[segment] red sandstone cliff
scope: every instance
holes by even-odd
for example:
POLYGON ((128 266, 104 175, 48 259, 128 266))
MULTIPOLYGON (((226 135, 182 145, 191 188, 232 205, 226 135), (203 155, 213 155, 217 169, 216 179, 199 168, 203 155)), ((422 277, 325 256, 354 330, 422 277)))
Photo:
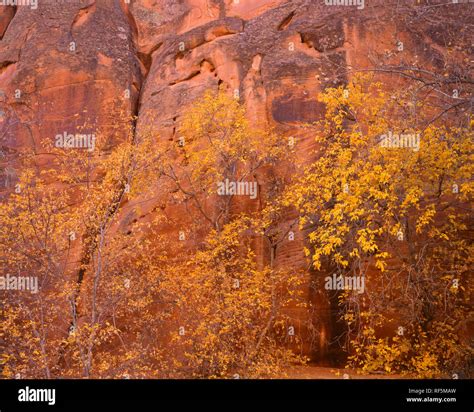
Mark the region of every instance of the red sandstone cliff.
MULTIPOLYGON (((0 109, 0 140, 3 182, 0 186, 5 192, 13 183, 17 172, 16 154, 22 147, 39 148, 39 142, 51 140, 59 133, 76 131, 86 123, 90 130, 112 126, 116 121, 114 109, 121 108, 137 116, 137 134, 144 125, 153 124, 160 139, 178 139, 177 130, 182 115, 190 104, 208 89, 216 89, 222 84, 232 93, 237 93, 246 106, 249 120, 257 125, 273 127, 284 136, 294 136, 298 139, 297 153, 300 160, 310 162, 315 143, 306 125, 321 118, 324 108, 317 98, 325 88, 345 84, 356 71, 400 65, 417 65, 436 72, 453 72, 472 69, 472 31, 473 5, 463 4, 448 6, 435 10, 428 0, 411 7, 410 2, 365 1, 365 8, 326 6, 322 0, 140 0, 128 2, 113 0, 89 0, 68 4, 41 1, 37 11, 25 6, 2 7, 0 17, 0 109)), ((329 303, 315 296, 308 273, 307 299, 315 303, 319 311, 316 331, 298 330, 306 339, 301 351, 320 359, 326 359, 328 338, 334 333, 329 303)), ((300 233, 296 242, 286 245, 276 254, 276 264, 307 269, 300 233)), ((403 87, 405 79, 392 74, 386 78, 386 89, 403 87)), ((303 322, 313 315, 295 307, 294 316, 303 322)), ((47 167, 49 157, 38 154, 35 160, 37 168, 47 167)), ((146 219, 157 205, 148 202, 141 217, 146 219)), ((124 226, 132 219, 124 210, 123 215, 124 226)), ((261 261, 268 259, 261 248, 257 257, 261 261)), ((177 206, 171 213, 184 213, 177 206)))

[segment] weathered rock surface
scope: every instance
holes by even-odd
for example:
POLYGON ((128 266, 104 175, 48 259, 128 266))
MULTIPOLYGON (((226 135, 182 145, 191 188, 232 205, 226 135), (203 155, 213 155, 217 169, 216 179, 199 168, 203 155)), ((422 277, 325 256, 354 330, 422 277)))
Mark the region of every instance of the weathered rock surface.
MULTIPOLYGON (((245 102, 250 120, 258 125, 273 127, 284 136, 295 136, 298 140, 298 157, 310 162, 314 143, 306 124, 320 118, 324 109, 317 95, 327 87, 344 84, 355 70, 376 67, 379 62, 395 64, 416 64, 442 71, 457 70, 459 65, 472 67, 472 43, 468 36, 468 25, 459 24, 450 31, 444 30, 453 17, 472 19, 474 5, 462 4, 445 7, 446 21, 441 23, 425 11, 425 15, 396 5, 401 2, 367 1, 364 9, 326 6, 323 1, 309 0, 133 0, 129 3, 116 0, 61 2, 41 0, 38 9, 21 6, 0 8, 0 142, 3 177, 0 186, 10 186, 16 172, 15 154, 22 147, 38 148, 41 141, 52 140, 57 133, 74 132, 85 124, 92 128, 114 124, 114 107, 119 106, 138 116, 137 129, 152 121, 162 139, 177 139, 177 127, 186 108, 207 89, 217 89, 222 83, 245 102), (403 52, 397 49, 397 42, 403 42, 403 52)), ((309 281, 307 296, 317 304, 319 312, 315 317, 316 330, 309 331, 303 328, 305 317, 314 315, 295 309, 296 333, 306 336, 302 351, 324 358, 332 331, 331 306, 317 299, 309 281)), ((296 242, 285 245, 277 256, 277 264, 303 268, 307 267, 299 234, 296 242)), ((49 159, 39 153, 36 160, 38 167, 44 167, 49 159)), ((157 205, 150 204, 145 214, 157 205)))

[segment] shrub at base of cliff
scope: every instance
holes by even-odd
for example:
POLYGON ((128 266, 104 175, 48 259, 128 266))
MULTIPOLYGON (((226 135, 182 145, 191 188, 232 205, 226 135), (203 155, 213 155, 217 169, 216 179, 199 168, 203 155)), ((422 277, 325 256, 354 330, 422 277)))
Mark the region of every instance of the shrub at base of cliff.
MULTIPOLYGON (((70 377, 103 378, 247 378, 282 376, 288 364, 305 362, 285 347, 289 332, 288 320, 283 314, 284 305, 300 304, 302 276, 293 270, 275 269, 273 258, 257 264, 254 253, 256 239, 263 239, 268 234, 272 258, 279 240, 277 226, 263 211, 278 209, 276 197, 260 198, 256 175, 288 157, 287 143, 273 134, 250 130, 242 105, 222 92, 206 94, 188 113, 183 128, 184 140, 170 143, 156 140, 156 134, 143 128, 137 134, 132 126, 123 140, 123 124, 132 124, 129 118, 117 123, 117 136, 98 132, 96 150, 92 152, 49 147, 50 168, 40 173, 34 168, 35 154, 25 153, 23 159, 25 166, 17 187, 0 206, 0 262, 7 273, 36 276, 39 286, 36 294, 11 290, 1 291, 0 336, 7 347, 0 360, 1 375, 5 377, 38 378, 70 377), (237 187, 244 192, 216 193, 221 182, 248 183, 237 187), (152 200, 158 204, 146 218, 142 211, 152 200), (181 205, 180 213, 171 217, 167 212, 169 206, 181 205), (122 141, 111 150, 108 141, 122 141)), ((282 180, 274 172, 271 193, 277 194, 282 180)))
POLYGON ((220 233, 210 232, 202 250, 182 264, 172 268, 163 286, 174 299, 173 312, 177 322, 171 341, 177 355, 175 376, 203 378, 251 378, 281 376, 289 365, 305 362, 302 357, 297 356, 283 345, 289 319, 282 312, 282 307, 302 300, 298 291, 303 279, 302 274, 287 273, 267 267, 259 268, 255 262, 255 255, 249 246, 250 219, 243 217, 225 225, 220 233))
POLYGON ((472 293, 469 278, 473 254, 468 229, 470 205, 472 201, 472 154, 473 132, 468 119, 456 118, 456 126, 446 121, 441 125, 428 124, 419 131, 416 122, 433 116, 421 102, 406 102, 406 95, 389 96, 367 76, 359 76, 347 88, 329 89, 320 97, 327 107, 326 117, 318 126, 318 159, 308 167, 300 181, 288 193, 287 204, 296 204, 301 214, 301 225, 311 224, 315 228, 309 235, 312 249, 307 251, 316 270, 344 277, 359 277, 364 280, 365 290, 326 290, 327 295, 339 305, 341 318, 346 324, 345 342, 351 353, 350 365, 373 371, 408 373, 423 377, 468 375, 469 359, 472 354, 467 337, 472 311, 470 300, 472 293), (415 117, 401 116, 397 111, 409 103, 418 106, 415 117))

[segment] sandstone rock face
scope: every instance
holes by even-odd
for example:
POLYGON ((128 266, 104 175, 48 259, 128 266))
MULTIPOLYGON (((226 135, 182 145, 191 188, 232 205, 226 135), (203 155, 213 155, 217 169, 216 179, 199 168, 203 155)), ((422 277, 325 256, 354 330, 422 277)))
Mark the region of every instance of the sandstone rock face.
MULTIPOLYGON (((137 130, 152 121, 160 139, 178 139, 178 124, 187 107, 207 89, 216 89, 222 84, 245 103, 250 121, 258 126, 275 128, 283 137, 295 136, 300 160, 311 161, 315 147, 307 124, 322 118, 324 107, 318 100, 318 93, 328 87, 344 84, 356 70, 372 68, 379 62, 394 64, 421 64, 429 68, 456 70, 455 62, 473 65, 465 59, 472 51, 467 28, 448 37, 438 21, 421 17, 395 2, 366 0, 364 10, 353 6, 330 7, 320 0, 137 0, 126 1, 109 0, 62 2, 40 0, 37 10, 27 6, 0 7, 0 140, 2 175, 0 190, 7 190, 15 180, 17 151, 23 147, 38 148, 41 141, 52 140, 57 133, 74 132, 85 124, 91 129, 114 124, 113 108, 118 107, 138 116, 137 130)), ((316 304, 317 313, 308 313, 295 308, 296 332, 306 337, 300 351, 321 359, 328 359, 328 344, 334 332, 330 304, 317 296, 311 285, 312 274, 308 273, 307 298, 316 304), (302 326, 309 317, 314 317, 314 331, 302 326)), ((297 242, 285 245, 276 256, 277 265, 308 268, 302 250, 302 234, 297 234, 297 242)), ((39 152, 35 161, 38 167, 46 167, 49 158, 39 152)), ((156 205, 150 204, 143 213, 150 213, 156 205)), ((450 9, 451 18, 460 12, 450 9)), ((462 4, 469 9, 472 17, 472 5, 462 4)), ((262 252, 258 259, 266 259, 262 252)))
MULTIPOLYGON (((0 47, 0 88, 5 96, 1 104, 5 117, 2 122, 2 148, 13 156, 17 147, 26 146, 35 148, 41 140, 53 140, 56 134, 65 132, 72 133, 82 124, 88 123, 92 129, 97 124, 110 124, 114 121, 109 117, 110 109, 117 97, 123 95, 125 89, 131 88, 130 110, 133 111, 141 81, 139 63, 133 47, 133 34, 126 15, 117 2, 91 2, 75 5, 42 5, 35 10, 25 6, 18 7, 4 34, 0 47)), ((7 22, 13 7, 7 7, 2 21, 7 22)), ((38 155, 37 163, 41 164, 45 159, 38 155)))

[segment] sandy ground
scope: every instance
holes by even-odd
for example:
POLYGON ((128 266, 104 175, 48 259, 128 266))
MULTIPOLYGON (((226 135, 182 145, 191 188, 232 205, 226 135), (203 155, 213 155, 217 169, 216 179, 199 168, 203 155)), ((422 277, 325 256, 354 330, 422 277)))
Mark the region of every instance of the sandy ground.
POLYGON ((368 374, 359 370, 327 367, 317 366, 312 364, 304 366, 295 366, 288 369, 287 372, 288 376, 285 378, 294 379, 400 379, 407 378, 409 377, 398 375, 389 375, 381 373, 379 374, 368 374))

